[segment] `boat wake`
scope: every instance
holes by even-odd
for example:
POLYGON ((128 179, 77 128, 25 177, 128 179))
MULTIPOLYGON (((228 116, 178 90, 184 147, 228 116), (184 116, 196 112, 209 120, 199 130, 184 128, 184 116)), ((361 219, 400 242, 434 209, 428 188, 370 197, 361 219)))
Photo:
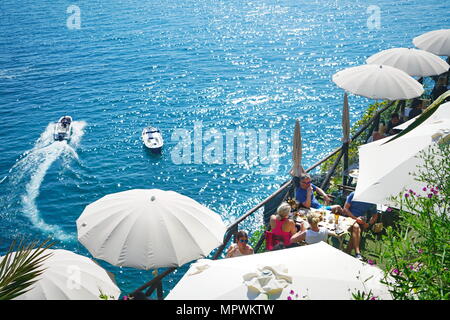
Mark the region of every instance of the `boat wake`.
POLYGON ((85 122, 81 121, 74 121, 72 136, 70 142, 64 141, 54 141, 53 134, 54 123, 50 123, 35 143, 34 147, 30 150, 24 153, 19 161, 9 170, 9 174, 0 183, 7 183, 10 188, 7 188, 8 194, 2 197, 2 208, 6 208, 8 213, 21 213, 29 219, 32 225, 51 237, 61 241, 73 241, 74 237, 65 233, 63 229, 56 225, 47 224, 42 217, 35 201, 39 195, 42 183, 49 169, 56 160, 61 158, 63 167, 67 168, 73 159, 79 160, 76 150, 84 133, 85 122), (18 211, 17 206, 21 212, 18 211))

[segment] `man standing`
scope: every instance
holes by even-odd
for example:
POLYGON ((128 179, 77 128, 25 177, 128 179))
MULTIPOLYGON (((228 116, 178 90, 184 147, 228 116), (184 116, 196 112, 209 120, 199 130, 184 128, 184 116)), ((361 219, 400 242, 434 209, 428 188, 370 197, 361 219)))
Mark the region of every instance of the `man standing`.
POLYGON ((334 213, 338 213, 342 215, 343 211, 340 205, 329 205, 331 202, 331 200, 327 194, 320 188, 311 183, 311 177, 307 174, 302 174, 300 177, 300 181, 296 191, 296 200, 304 207, 309 208, 313 208, 318 209, 323 208, 327 210, 330 210, 334 213), (313 192, 316 192, 323 197, 326 207, 319 203, 315 197, 313 192))
POLYGON ((347 248, 347 252, 349 255, 354 248, 355 250, 355 258, 362 260, 362 257, 360 251, 360 243, 362 231, 364 231, 368 229, 376 223, 378 216, 377 210, 375 204, 367 203, 365 202, 353 201, 354 192, 351 192, 347 198, 343 210, 344 214, 354 219, 355 221, 350 230, 351 238, 347 248))

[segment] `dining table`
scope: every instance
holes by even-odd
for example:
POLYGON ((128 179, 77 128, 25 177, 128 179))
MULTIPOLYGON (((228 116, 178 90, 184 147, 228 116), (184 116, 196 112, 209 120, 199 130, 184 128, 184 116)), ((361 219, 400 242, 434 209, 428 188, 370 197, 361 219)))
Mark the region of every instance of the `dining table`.
POLYGON ((304 223, 306 229, 311 228, 307 220, 307 214, 311 211, 318 211, 322 214, 323 220, 317 225, 320 227, 324 227, 335 234, 339 242, 339 249, 342 251, 345 237, 350 235, 350 230, 353 225, 356 221, 352 218, 341 215, 337 215, 333 214, 330 210, 323 209, 305 208, 299 208, 298 210, 291 213, 291 219, 297 224, 304 223))

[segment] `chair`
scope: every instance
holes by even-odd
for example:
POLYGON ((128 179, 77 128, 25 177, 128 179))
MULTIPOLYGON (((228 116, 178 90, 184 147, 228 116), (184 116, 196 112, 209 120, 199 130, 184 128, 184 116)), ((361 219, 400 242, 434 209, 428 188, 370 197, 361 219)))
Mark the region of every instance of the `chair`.
POLYGON ((288 240, 279 235, 274 234, 272 231, 265 231, 266 250, 270 251, 275 250, 273 249, 281 246, 286 247, 287 247, 286 243, 287 241, 288 240))

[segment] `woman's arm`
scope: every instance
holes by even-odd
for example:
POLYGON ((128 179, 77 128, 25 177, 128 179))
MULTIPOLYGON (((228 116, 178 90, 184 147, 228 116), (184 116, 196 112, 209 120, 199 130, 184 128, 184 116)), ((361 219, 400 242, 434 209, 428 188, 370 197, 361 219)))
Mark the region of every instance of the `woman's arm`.
POLYGON ((305 241, 306 234, 306 230, 304 231, 300 231, 296 233, 292 236, 290 240, 291 240, 292 243, 301 241, 305 241))
POLYGON ((329 236, 333 236, 334 237, 339 238, 339 234, 338 236, 334 231, 330 231, 329 229, 328 234, 329 236))

